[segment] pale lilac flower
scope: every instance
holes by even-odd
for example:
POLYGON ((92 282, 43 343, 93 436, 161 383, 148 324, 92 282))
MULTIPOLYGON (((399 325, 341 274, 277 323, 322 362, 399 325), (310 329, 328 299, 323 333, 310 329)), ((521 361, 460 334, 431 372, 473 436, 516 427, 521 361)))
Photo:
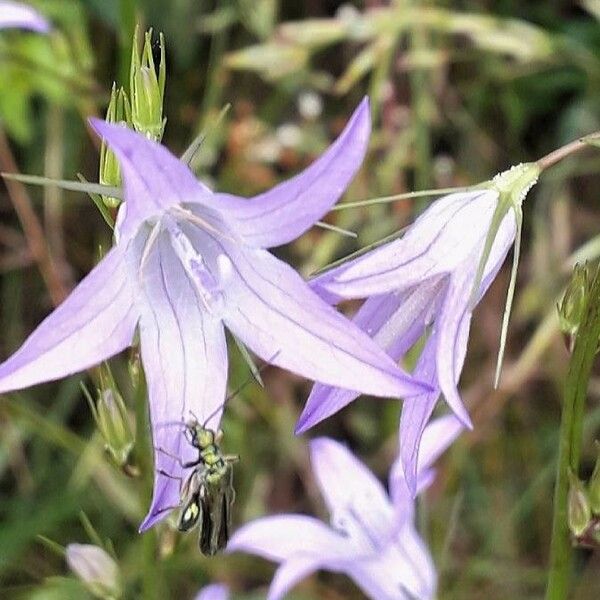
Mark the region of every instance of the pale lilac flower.
MULTIPOLYGON (((352 320, 373 338, 397 362, 425 332, 429 335, 413 375, 433 385, 434 390, 405 400, 400 425, 401 454, 409 486, 414 492, 416 488, 416 469, 420 438, 441 394, 454 412, 467 428, 472 425, 457 388, 465 357, 473 309, 493 281, 515 240, 521 200, 537 176, 537 168, 523 165, 498 176, 488 187, 449 195, 438 200, 416 220, 403 237, 385 244, 316 277, 310 284, 322 297, 333 303, 349 298, 368 298, 352 320), (485 244, 490 230, 494 234, 491 248, 485 244), (482 269, 484 251, 489 253, 482 269)), ((355 392, 316 383, 299 421, 297 431, 301 432, 341 409, 357 397, 355 392)))
POLYGON ((220 584, 212 584, 202 588, 199 592, 195 597, 194 600, 229 600, 229 591, 226 585, 220 584))
POLYGON ((114 559, 103 549, 94 544, 67 544, 66 551, 66 560, 69 567, 93 594, 102 598, 111 597, 116 598, 120 596, 121 592, 120 575, 118 566, 114 559))
MULTIPOLYGON (((239 529, 230 540, 227 552, 238 551, 249 552, 280 563, 270 587, 268 600, 279 600, 299 581, 318 569, 347 574, 369 596, 377 600, 429 600, 435 597, 437 577, 429 551, 415 529, 414 518, 414 501, 405 481, 401 463, 397 461, 391 471, 389 482, 389 496, 377 478, 344 445, 327 438, 317 438, 310 443, 312 467, 330 514, 331 527, 308 515, 289 514, 260 518, 239 529)), ((460 433, 462 425, 452 414, 431 423, 425 430, 419 461, 419 492, 424 490, 433 480, 432 464, 460 433)))
POLYGON ((0 28, 17 28, 26 29, 43 33, 49 31, 50 27, 48 22, 35 10, 29 6, 18 2, 4 1, 0 1, 0 28))
POLYGON ((126 128, 93 119, 92 124, 121 162, 125 197, 117 218, 117 243, 65 301, 38 328, 12 357, 0 366, 0 393, 55 379, 88 368, 128 347, 139 324, 142 359, 147 377, 155 454, 155 488, 151 507, 141 529, 151 527, 179 502, 179 484, 161 471, 176 477, 184 474, 174 455, 187 462, 195 455, 181 428, 167 426, 187 420, 192 412, 201 421, 212 415, 207 425, 215 429, 219 422, 226 388, 227 354, 224 325, 262 359, 312 379, 376 395, 412 395, 428 389, 404 373, 370 338, 317 296, 294 270, 264 249, 292 241, 326 213, 348 184, 362 161, 370 131, 368 104, 365 99, 335 144, 303 173, 250 200, 224 194, 213 194, 196 180, 190 169, 164 148, 126 128))

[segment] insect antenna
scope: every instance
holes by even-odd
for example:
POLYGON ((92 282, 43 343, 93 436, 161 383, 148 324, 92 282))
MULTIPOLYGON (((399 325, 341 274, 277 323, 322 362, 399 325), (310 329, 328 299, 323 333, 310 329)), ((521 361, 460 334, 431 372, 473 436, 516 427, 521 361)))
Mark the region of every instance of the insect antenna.
MULTIPOLYGON (((243 381, 241 385, 225 398, 224 402, 215 409, 205 420, 202 426, 205 428, 209 421, 221 410, 222 410, 227 403, 234 398, 256 377, 252 374, 243 381)), ((262 372, 271 365, 272 361, 281 353, 278 350, 273 356, 258 369, 258 373, 262 372)))

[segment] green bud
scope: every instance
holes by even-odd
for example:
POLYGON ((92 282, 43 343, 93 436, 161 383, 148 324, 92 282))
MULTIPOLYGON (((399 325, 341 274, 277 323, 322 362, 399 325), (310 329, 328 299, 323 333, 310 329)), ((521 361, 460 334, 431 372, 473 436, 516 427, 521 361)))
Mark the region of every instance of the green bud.
POLYGON ((128 463, 135 440, 127 409, 122 397, 118 390, 108 367, 104 367, 101 377, 101 384, 95 404, 88 393, 88 399, 97 428, 105 443, 105 449, 115 464, 120 468, 133 473, 128 463))
POLYGON ((78 577, 93 596, 105 600, 115 600, 121 597, 122 593, 119 568, 114 559, 104 550, 97 546, 89 544, 69 544, 66 549, 66 557, 67 563, 72 572, 78 577))
POLYGON ((577 539, 584 535, 590 526, 592 521, 592 515, 589 500, 583 483, 571 472, 569 474, 570 486, 568 496, 568 521, 569 529, 577 539))
MULTIPOLYGON (((100 155, 99 180, 99 184, 115 187, 121 186, 121 178, 119 162, 113 152, 108 149, 107 145, 103 141, 101 146, 100 155)), ((113 84, 110 100, 107 110, 105 120, 110 123, 126 122, 129 127, 131 124, 131 111, 129 102, 126 92, 121 88, 117 89, 115 84, 113 84)), ((107 207, 114 208, 120 204, 120 200, 109 196, 102 196, 102 200, 107 207)))
POLYGON ((595 467, 591 477, 588 483, 588 496, 591 510, 594 516, 600 516, 600 443, 596 441, 596 447, 598 455, 596 461, 595 467))
POLYGON ((561 302, 558 306, 558 312, 561 331, 572 341, 577 333, 584 314, 589 286, 589 272, 586 265, 576 264, 571 279, 568 284, 561 302))
POLYGON ((140 55, 138 43, 138 28, 134 34, 130 79, 131 116, 134 129, 155 141, 160 141, 164 130, 165 120, 163 116, 163 105, 166 76, 165 49, 164 37, 161 33, 159 37, 160 53, 160 63, 157 72, 152 53, 152 29, 145 33, 143 47, 140 55))

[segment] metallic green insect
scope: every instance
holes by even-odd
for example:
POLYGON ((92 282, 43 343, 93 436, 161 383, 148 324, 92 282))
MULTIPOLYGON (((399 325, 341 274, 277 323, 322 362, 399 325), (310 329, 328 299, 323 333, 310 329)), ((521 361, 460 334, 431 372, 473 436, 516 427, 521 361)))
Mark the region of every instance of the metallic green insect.
POLYGON ((204 555, 213 555, 226 547, 228 541, 231 524, 231 508, 235 498, 233 483, 233 464, 239 460, 239 456, 223 454, 219 445, 222 438, 222 431, 215 432, 194 420, 186 423, 186 438, 199 452, 198 458, 183 467, 193 467, 193 470, 183 483, 181 490, 181 510, 178 523, 178 530, 186 532, 199 525, 199 548, 204 555))

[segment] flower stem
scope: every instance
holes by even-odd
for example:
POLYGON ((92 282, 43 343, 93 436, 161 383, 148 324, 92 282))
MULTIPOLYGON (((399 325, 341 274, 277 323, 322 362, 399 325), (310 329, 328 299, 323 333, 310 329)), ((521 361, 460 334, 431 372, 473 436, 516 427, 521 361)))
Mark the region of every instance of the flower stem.
POLYGON ((579 468, 584 410, 589 379, 600 336, 600 269, 597 269, 589 286, 584 312, 576 337, 565 384, 564 401, 560 427, 558 467, 555 487, 552 535, 550 553, 550 564, 546 600, 565 600, 567 596, 571 571, 572 549, 567 518, 567 502, 569 486, 569 472, 577 473, 579 468))
POLYGON ((600 137, 600 130, 577 140, 575 140, 553 151, 536 161, 541 171, 556 164, 565 158, 582 150, 588 147, 592 144, 592 140, 598 140, 600 137))

